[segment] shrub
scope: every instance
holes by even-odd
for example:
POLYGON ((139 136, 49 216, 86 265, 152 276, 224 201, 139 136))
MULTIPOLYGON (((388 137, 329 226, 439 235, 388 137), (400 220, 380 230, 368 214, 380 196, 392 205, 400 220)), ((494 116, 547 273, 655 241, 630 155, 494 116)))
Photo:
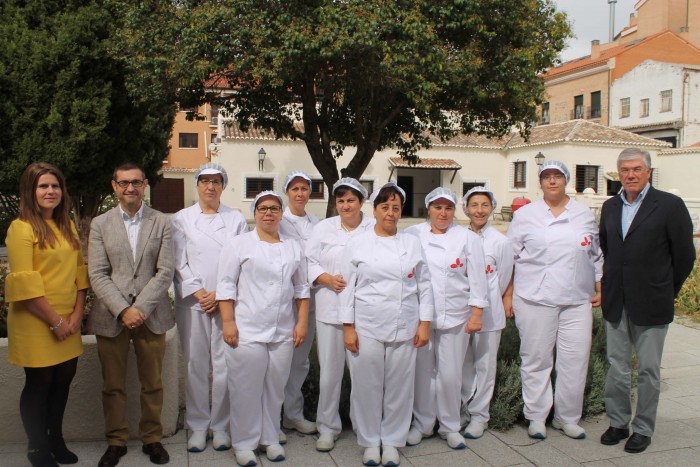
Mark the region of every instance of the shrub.
POLYGON ((696 261, 692 272, 685 282, 676 300, 676 309, 677 313, 687 315, 696 321, 700 320, 700 250, 696 254, 696 261))

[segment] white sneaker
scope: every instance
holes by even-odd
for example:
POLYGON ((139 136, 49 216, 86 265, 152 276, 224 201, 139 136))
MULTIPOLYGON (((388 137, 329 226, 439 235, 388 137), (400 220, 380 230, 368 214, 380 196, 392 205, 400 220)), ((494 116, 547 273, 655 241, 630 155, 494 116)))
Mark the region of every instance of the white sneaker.
POLYGON ((467 426, 467 425, 470 421, 471 416, 468 410, 468 406, 466 403, 461 406, 460 413, 460 426, 463 428, 467 426))
POLYGON ((279 444, 282 445, 286 444, 287 443, 287 439, 286 434, 282 431, 280 429, 279 434, 279 444))
POLYGON ((441 438, 446 440, 449 447, 453 449, 464 449, 466 446, 464 438, 460 433, 456 432, 449 432, 451 433, 441 434, 441 438))
POLYGON ((407 436, 406 443, 409 446, 414 446, 420 444, 423 438, 427 437, 416 428, 415 427, 411 427, 407 436))
POLYGON ((283 447, 279 444, 274 444, 266 447, 266 457, 271 461, 276 462, 281 461, 285 459, 285 451, 283 447))
POLYGON ((484 432, 488 424, 472 420, 465 429, 464 433, 464 437, 470 439, 478 439, 483 436, 484 432))
POLYGON ((193 431, 188 440, 187 445, 187 450, 190 452, 195 453, 204 451, 206 449, 207 431, 193 431))
POLYGON ((293 429, 303 434, 313 434, 317 432, 317 427, 315 422, 312 422, 305 419, 299 420, 292 420, 284 418, 283 421, 283 427, 287 429, 293 429))
POLYGON ((546 427, 544 421, 530 421, 528 429, 528 436, 535 439, 546 439, 546 427))
POLYGON ((249 450, 236 450, 235 455, 236 461, 239 466, 246 467, 252 467, 257 465, 256 457, 253 451, 249 450))
POLYGON ((320 433, 319 437, 316 442, 316 450, 322 452, 326 452, 331 451, 334 447, 334 443, 338 436, 333 434, 323 432, 325 433, 320 433))
POLYGON ((388 467, 394 467, 399 465, 400 463, 399 453, 396 447, 390 446, 383 446, 383 451, 381 459, 383 466, 388 467))
POLYGON ((552 421, 552 427, 563 432, 567 436, 573 439, 584 439, 586 436, 585 430, 577 424, 566 424, 555 418, 552 421))
POLYGON ((362 459, 363 464, 367 466, 376 466, 380 465, 381 461, 380 448, 378 447, 369 447, 365 448, 362 459))
POLYGON ((213 446, 214 450, 219 451, 225 451, 231 449, 231 439, 227 431, 214 431, 213 436, 213 446))

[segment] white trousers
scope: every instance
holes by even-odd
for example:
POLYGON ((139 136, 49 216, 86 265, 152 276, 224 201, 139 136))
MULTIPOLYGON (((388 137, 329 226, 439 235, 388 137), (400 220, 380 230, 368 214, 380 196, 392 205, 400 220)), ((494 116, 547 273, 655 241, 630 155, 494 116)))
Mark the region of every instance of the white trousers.
POLYGON ((304 419, 304 400, 302 392, 302 387, 308 374, 310 366, 309 358, 309 354, 314 338, 316 325, 315 314, 310 310, 308 320, 308 330, 305 342, 294 350, 289 377, 284 389, 284 414, 287 419, 299 421, 304 419))
POLYGON ((462 390, 461 399, 471 420, 487 424, 490 418, 489 410, 495 384, 497 365, 498 350, 500 342, 501 330, 475 333, 471 335, 467 346, 462 373, 462 390))
POLYGON ((229 431, 229 403, 227 383, 227 369, 225 357, 225 342, 223 341, 221 316, 217 313, 214 317, 210 317, 197 306, 190 308, 176 308, 176 319, 186 367, 186 380, 185 384, 186 400, 186 412, 185 421, 188 428, 195 431, 205 431, 210 428, 214 431, 229 431), (210 389, 210 373, 213 375, 210 389), (211 409, 210 406, 210 391, 211 389, 211 409))
POLYGON ((406 440, 410 427, 414 385, 416 350, 412 340, 400 342, 382 342, 358 334, 360 350, 356 353, 347 352, 352 383, 351 398, 352 419, 357 436, 358 444, 364 447, 377 447, 381 445, 399 447, 405 446, 406 440))
POLYGON ((460 418, 462 371, 465 351, 469 336, 464 331, 464 323, 449 329, 432 329, 429 344, 417 350, 416 364, 415 391, 413 409, 413 426, 424 435, 432 435, 436 419, 440 424, 438 432, 442 434, 460 431, 460 418))
POLYGON ((592 336, 592 307, 590 303, 580 305, 551 307, 542 305, 523 299, 514 293, 513 307, 521 341, 520 351, 522 387, 525 419, 537 421, 545 421, 554 403, 554 416, 565 424, 578 424, 581 416, 592 336), (556 349, 556 390, 553 402, 551 377, 556 349))
POLYGON ((230 432, 234 450, 255 450, 260 444, 270 445, 279 443, 280 416, 284 395, 284 386, 289 374, 293 350, 292 340, 274 343, 247 342, 239 344, 237 348, 228 348, 225 353, 228 370, 228 383, 230 398, 230 411, 231 415, 230 432))
POLYGON ((319 387, 319 395, 316 419, 317 428, 320 433, 329 433, 337 436, 342 430, 342 424, 339 413, 339 407, 343 377, 345 365, 344 333, 342 324, 330 324, 317 321, 316 328, 317 351, 320 370, 319 387))

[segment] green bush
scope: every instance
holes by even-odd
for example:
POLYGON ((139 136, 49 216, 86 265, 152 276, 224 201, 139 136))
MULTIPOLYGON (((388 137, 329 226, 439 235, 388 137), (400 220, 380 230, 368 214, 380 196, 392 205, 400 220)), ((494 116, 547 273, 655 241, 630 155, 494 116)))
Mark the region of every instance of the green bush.
POLYGON ((690 275, 685 282, 676 300, 676 312, 680 314, 685 315, 696 321, 700 321, 700 251, 697 251, 694 268, 690 275))

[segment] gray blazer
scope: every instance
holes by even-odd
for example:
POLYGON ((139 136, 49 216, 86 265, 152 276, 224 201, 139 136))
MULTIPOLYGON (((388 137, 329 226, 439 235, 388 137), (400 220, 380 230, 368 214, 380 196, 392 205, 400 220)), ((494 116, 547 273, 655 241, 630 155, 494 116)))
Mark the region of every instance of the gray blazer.
POLYGON ((137 243, 136 262, 133 257, 126 231, 118 206, 92 220, 88 252, 88 266, 91 286, 96 295, 96 300, 88 316, 87 327, 88 331, 100 336, 115 337, 121 332, 123 326, 117 318, 122 311, 132 305, 143 313, 146 317, 145 323, 153 333, 162 334, 174 326, 174 315, 167 292, 172 282, 174 273, 171 231, 171 223, 167 216, 144 205, 141 229, 137 243))

